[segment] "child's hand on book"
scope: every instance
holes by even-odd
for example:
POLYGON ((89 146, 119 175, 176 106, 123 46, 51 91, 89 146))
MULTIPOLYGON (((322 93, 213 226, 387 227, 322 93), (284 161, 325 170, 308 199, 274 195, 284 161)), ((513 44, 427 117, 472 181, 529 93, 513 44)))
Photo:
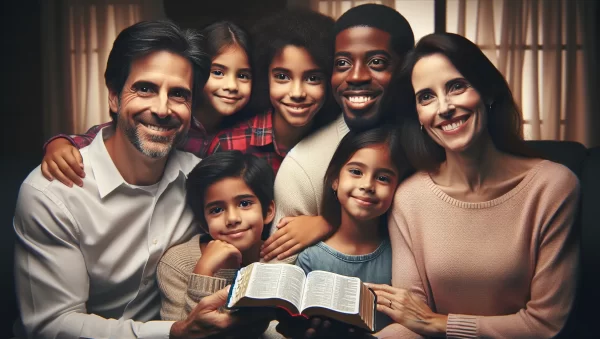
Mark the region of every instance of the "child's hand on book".
POLYGON ((304 249, 322 240, 331 233, 333 229, 322 216, 299 216, 295 217, 286 217, 281 219, 277 225, 277 231, 272 234, 262 245, 260 254, 264 261, 268 261, 274 258, 281 260, 298 253, 304 249))
POLYGON ((234 246, 226 242, 219 240, 212 240, 207 244, 202 253, 201 257, 198 261, 194 269, 193 273, 208 276, 214 276, 215 273, 222 269, 237 269, 240 267, 242 260, 242 253, 234 246))

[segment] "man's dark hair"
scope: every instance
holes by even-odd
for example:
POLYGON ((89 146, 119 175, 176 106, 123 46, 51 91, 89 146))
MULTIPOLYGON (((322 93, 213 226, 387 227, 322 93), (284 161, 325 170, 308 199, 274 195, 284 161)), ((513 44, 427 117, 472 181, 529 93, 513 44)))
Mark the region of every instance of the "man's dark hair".
MULTIPOLYGON (((195 104, 208 78, 210 67, 210 57, 203 51, 202 42, 202 35, 192 30, 183 30, 173 22, 166 20, 159 20, 155 21, 143 21, 135 24, 121 31, 115 40, 109 55, 105 73, 105 82, 108 89, 120 95, 129 73, 132 62, 139 58, 154 52, 165 51, 180 55, 190 61, 193 71, 193 103, 195 104)), ((115 122, 116 112, 111 112, 111 116, 115 122)))
MULTIPOLYGON (((205 195, 209 187, 213 184, 225 178, 241 178, 257 197, 260 201, 263 214, 265 218, 270 204, 274 199, 274 180, 275 176, 273 170, 269 164, 263 159, 251 154, 245 154, 239 151, 227 151, 213 154, 205 158, 189 173, 186 185, 186 202, 193 212, 195 217, 199 222, 201 227, 208 233, 208 226, 204 213, 205 195)), ((262 236, 264 240, 269 234, 270 228, 265 226, 262 236)))
POLYGON ((254 80, 252 107, 255 111, 262 112, 271 108, 269 88, 269 77, 268 70, 274 58, 287 46, 294 46, 304 48, 313 59, 315 63, 324 73, 326 85, 326 95, 324 104, 314 118, 311 130, 315 130, 334 120, 339 113, 339 107, 333 96, 329 83, 333 67, 333 30, 334 22, 332 18, 313 11, 295 8, 278 12, 260 21, 252 30, 252 36, 254 41, 253 62, 255 69, 253 73, 254 80))
POLYGON ((332 188, 334 181, 339 178, 342 168, 351 158, 360 149, 372 146, 383 145, 387 146, 393 164, 398 173, 398 183, 413 172, 407 160, 401 144, 400 133, 399 129, 393 126, 383 126, 359 132, 350 131, 340 142, 329 164, 324 177, 324 183, 322 205, 321 204, 322 215, 328 223, 334 227, 339 227, 341 220, 341 206, 335 193, 332 188))
POLYGON ((396 107, 403 107, 400 111, 402 122, 402 136, 408 158, 412 165, 418 170, 435 170, 445 159, 445 150, 432 139, 428 134, 421 130, 416 107, 416 100, 411 78, 415 65, 421 58, 435 54, 444 55, 480 95, 486 107, 487 121, 487 129, 495 146, 501 151, 516 155, 529 157, 540 156, 527 147, 523 139, 522 115, 513 97, 510 89, 504 77, 482 51, 479 47, 464 37, 453 33, 435 33, 423 37, 408 55, 403 66, 395 76, 394 82, 394 93, 399 103, 396 107))
POLYGON ((379 29, 390 34, 391 43, 391 49, 401 58, 413 48, 415 43, 414 35, 411 27, 407 20, 397 11, 385 5, 373 4, 366 4, 354 7, 345 12, 335 23, 334 32, 335 36, 343 30, 354 27, 370 27, 379 29))

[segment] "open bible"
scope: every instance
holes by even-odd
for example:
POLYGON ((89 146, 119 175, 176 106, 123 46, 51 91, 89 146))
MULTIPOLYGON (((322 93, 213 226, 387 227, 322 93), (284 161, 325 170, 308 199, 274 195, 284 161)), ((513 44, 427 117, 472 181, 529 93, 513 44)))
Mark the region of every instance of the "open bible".
POLYGON ((244 307, 281 307, 288 310, 292 315, 300 314, 307 317, 314 316, 323 316, 353 325, 371 332, 375 331, 376 295, 357 278, 344 276, 324 271, 313 271, 306 275, 302 269, 296 266, 288 264, 272 264, 254 263, 241 269, 237 273, 229 293, 227 304, 229 309, 244 307))

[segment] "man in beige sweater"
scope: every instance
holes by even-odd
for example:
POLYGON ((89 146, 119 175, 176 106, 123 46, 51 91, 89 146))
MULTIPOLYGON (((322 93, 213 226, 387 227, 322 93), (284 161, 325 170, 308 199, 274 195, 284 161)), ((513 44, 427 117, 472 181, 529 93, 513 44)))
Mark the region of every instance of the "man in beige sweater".
MULTIPOLYGON (((342 114, 335 121, 298 143, 287 155, 283 161, 275 180, 275 191, 276 211, 271 238, 267 242, 263 251, 264 259, 269 260, 280 254, 286 256, 292 252, 297 253, 309 244, 300 244, 294 239, 294 235, 306 230, 306 224, 293 221, 276 233, 277 225, 281 218, 293 216, 321 216, 321 204, 323 188, 323 178, 327 167, 340 140, 351 130, 362 130, 394 122, 393 111, 388 112, 382 108, 382 99, 386 93, 394 68, 398 66, 404 57, 414 46, 414 37, 411 27, 404 17, 394 10, 382 5, 368 4, 352 8, 339 18, 335 25, 335 47, 334 66, 331 82, 333 93, 342 110, 342 114)), ((311 232, 303 232, 313 238, 311 244, 320 240, 329 232, 328 227, 316 227, 311 227, 311 232)))

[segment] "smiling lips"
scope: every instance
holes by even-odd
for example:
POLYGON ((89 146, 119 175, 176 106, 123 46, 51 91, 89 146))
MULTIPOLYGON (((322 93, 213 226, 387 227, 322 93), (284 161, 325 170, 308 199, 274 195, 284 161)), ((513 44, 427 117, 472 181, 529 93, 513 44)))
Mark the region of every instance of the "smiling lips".
POLYGON ((346 106, 353 110, 365 110, 371 107, 376 101, 375 99, 380 95, 378 93, 363 91, 351 91, 353 92, 347 91, 349 92, 344 92, 342 96, 346 104, 346 106))
POLYGON ((290 112, 298 114, 305 113, 308 109, 308 108, 314 104, 310 103, 306 104, 288 103, 282 102, 282 104, 288 108, 290 112))
POLYGON ((224 102, 227 103, 234 103, 242 99, 241 97, 235 97, 223 96, 215 94, 213 95, 219 98, 224 102))
POLYGON ((436 128, 438 128, 445 132, 454 132, 460 129, 460 127, 464 125, 464 124, 470 117, 470 115, 464 115, 462 116, 456 117, 449 120, 443 122, 436 126, 436 128))
POLYGON ((352 196, 359 205, 364 206, 370 206, 374 205, 377 201, 376 200, 371 198, 365 197, 352 196))
POLYGON ((238 238, 242 237, 245 232, 251 230, 248 228, 246 229, 237 229, 233 231, 226 233, 223 234, 226 236, 232 238, 238 238))

